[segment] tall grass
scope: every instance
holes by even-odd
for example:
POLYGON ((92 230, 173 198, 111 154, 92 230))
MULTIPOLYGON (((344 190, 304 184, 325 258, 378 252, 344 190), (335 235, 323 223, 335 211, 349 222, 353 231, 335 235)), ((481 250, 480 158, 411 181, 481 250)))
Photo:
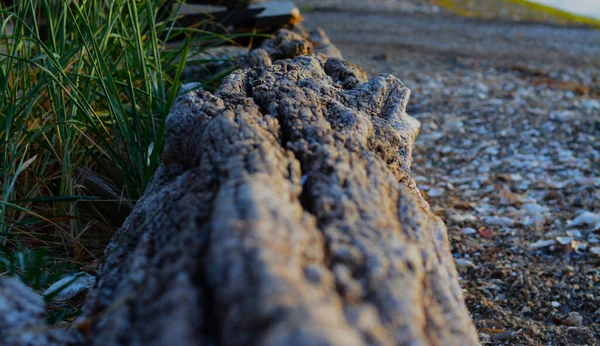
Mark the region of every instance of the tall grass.
MULTIPOLYGON (((209 42, 214 45, 230 39, 226 36, 210 34, 197 29, 176 28, 174 16, 159 16, 159 0, 19 0, 10 7, 2 6, 0 13, 0 243, 0 275, 9 271, 12 256, 8 251, 26 252, 30 249, 49 249, 44 254, 46 261, 71 262, 78 266, 93 265, 118 222, 111 217, 128 211, 145 189, 157 166, 163 141, 165 119, 178 92, 187 54, 190 49, 201 50, 206 47, 191 42, 209 42), (170 48, 161 39, 178 33, 189 38, 183 43, 170 48)), ((16 268, 13 273, 24 274, 16 268)))

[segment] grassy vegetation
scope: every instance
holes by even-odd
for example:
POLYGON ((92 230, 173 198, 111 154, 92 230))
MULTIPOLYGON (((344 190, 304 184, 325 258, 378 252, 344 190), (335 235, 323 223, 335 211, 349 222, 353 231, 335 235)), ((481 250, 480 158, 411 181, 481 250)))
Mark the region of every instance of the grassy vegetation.
POLYGON ((0 275, 18 275, 34 289, 43 289, 70 270, 94 270, 105 245, 120 221, 110 217, 128 210, 143 192, 157 166, 164 133, 164 121, 179 90, 186 59, 179 59, 192 50, 201 50, 229 40, 226 36, 211 34, 198 29, 176 28, 174 15, 159 18, 159 0, 21 0, 11 7, 2 6, 0 10, 0 249, 0 275), (185 43, 172 47, 165 45, 162 38, 185 34, 185 43), (44 21, 48 30, 41 29, 44 21))
POLYGON ((522 21, 541 22, 565 25, 585 25, 600 28, 600 20, 571 13, 555 8, 526 0, 434 0, 435 4, 441 7, 463 16, 483 18, 489 19, 494 18, 508 19, 511 20, 517 19, 522 21))

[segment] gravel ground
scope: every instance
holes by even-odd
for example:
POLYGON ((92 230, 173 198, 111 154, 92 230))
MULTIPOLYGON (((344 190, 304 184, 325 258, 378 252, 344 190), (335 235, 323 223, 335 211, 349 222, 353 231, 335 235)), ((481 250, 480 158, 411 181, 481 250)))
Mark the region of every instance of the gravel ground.
POLYGON ((346 7, 333 11, 335 4, 326 3, 325 9, 305 13, 307 28, 321 26, 349 60, 366 68, 371 76, 388 72, 400 78, 413 92, 408 112, 422 122, 422 130, 415 149, 413 169, 420 188, 434 210, 447 224, 465 295, 483 344, 502 345, 597 345, 600 325, 600 30, 465 19, 443 15, 417 13, 407 14, 398 9, 346 7))

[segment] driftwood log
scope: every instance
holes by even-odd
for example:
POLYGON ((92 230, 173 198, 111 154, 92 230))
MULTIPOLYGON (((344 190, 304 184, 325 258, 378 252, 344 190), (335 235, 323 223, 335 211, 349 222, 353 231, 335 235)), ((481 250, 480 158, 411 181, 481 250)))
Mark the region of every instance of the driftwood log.
POLYGON ((410 91, 392 75, 380 75, 368 81, 364 70, 339 58, 322 55, 323 48, 332 55, 340 55, 320 32, 309 41, 289 31, 281 31, 278 37, 251 53, 244 62, 250 68, 234 71, 214 94, 193 91, 179 98, 168 119, 162 163, 151 185, 108 247, 98 275, 98 286, 89 294, 79 326, 85 344, 103 346, 118 345, 477 345, 477 336, 464 302, 443 222, 432 214, 410 175, 411 151, 420 124, 404 112, 410 91))

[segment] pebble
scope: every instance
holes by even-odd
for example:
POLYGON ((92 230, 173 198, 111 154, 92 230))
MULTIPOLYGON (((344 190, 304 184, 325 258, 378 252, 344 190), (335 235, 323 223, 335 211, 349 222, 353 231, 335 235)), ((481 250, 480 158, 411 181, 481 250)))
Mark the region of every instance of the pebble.
POLYGON ((573 239, 572 237, 558 237, 555 239, 559 242, 558 243, 564 246, 572 243, 573 239))
POLYGON ((427 196, 432 197, 439 197, 443 195, 444 193, 444 189, 440 188, 430 188, 427 192, 427 196))
POLYGON ((449 131, 464 132, 464 122, 458 119, 453 119, 444 124, 444 130, 449 131))
POLYGON ((500 202, 501 204, 506 205, 512 205, 522 203, 525 197, 521 195, 514 193, 508 188, 505 185, 499 192, 500 202))
POLYGON ((574 248, 577 253, 581 253, 585 251, 587 248, 587 244, 585 243, 576 243, 574 247, 574 248))
POLYGON ((580 230, 569 230, 565 232, 570 236, 576 238, 582 238, 582 234, 580 230))
POLYGON ((455 262, 458 269, 466 270, 470 268, 475 268, 475 264, 472 262, 468 260, 464 259, 455 259, 455 262))
POLYGON ((474 222, 478 220, 477 219, 474 215, 470 214, 460 214, 456 213, 454 214, 450 214, 448 218, 450 220, 457 223, 461 223, 466 221, 470 221, 474 222))
POLYGON ((179 95, 182 95, 191 91, 198 90, 202 90, 202 84, 197 82, 189 82, 181 85, 179 93, 179 95))
POLYGON ((596 256, 600 256, 600 247, 591 247, 589 250, 591 254, 596 256))
POLYGON ((484 223, 488 225, 494 226, 509 227, 513 226, 516 222, 514 220, 508 217, 488 216, 487 216, 483 218, 484 223))
POLYGON ((513 214, 518 218, 520 224, 527 226, 540 224, 541 226, 551 216, 547 207, 540 205, 536 203, 527 203, 522 205, 521 209, 513 214))
POLYGON ((584 101, 580 105, 580 107, 587 111, 596 110, 600 110, 600 101, 592 99, 584 101))
POLYGON ((581 324, 583 320, 583 317, 577 312, 570 312, 568 316, 566 320, 565 319, 565 324, 568 326, 577 326, 581 324))
POLYGON ((466 227, 462 229, 462 233, 466 235, 476 234, 477 232, 477 230, 473 228, 467 227, 466 227))
POLYGON ((539 240, 534 243, 531 243, 529 248, 536 249, 547 247, 555 244, 555 240, 539 240))
POLYGON ((504 331, 504 332, 492 334, 492 339, 497 341, 509 339, 515 335, 515 332, 511 331, 504 331))
POLYGON ((578 226, 595 226, 600 227, 600 215, 598 214, 587 211, 585 211, 569 222, 569 226, 573 227, 578 226))

